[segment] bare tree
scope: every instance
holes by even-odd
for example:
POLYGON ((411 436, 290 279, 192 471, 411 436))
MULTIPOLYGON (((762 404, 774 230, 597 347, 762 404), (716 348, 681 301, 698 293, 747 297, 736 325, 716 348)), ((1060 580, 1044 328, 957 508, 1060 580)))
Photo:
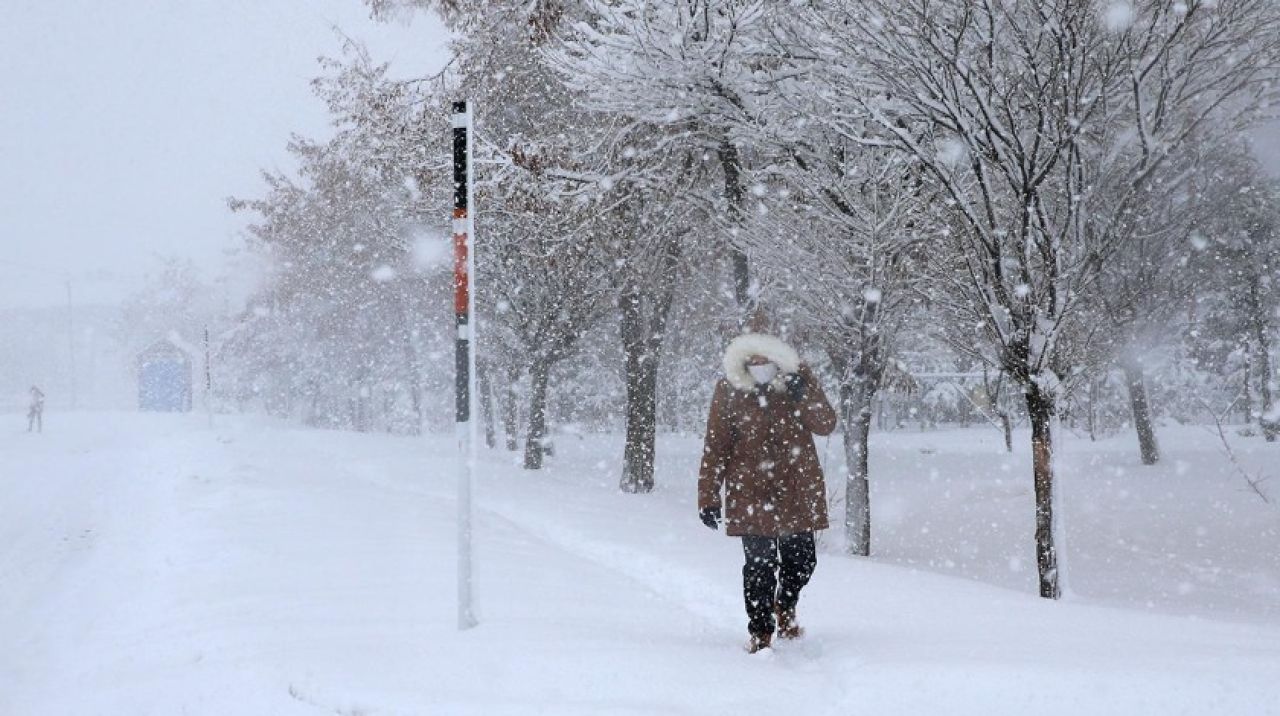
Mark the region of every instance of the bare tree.
POLYGON ((748 156, 760 150, 754 134, 762 110, 757 104, 774 96, 771 80, 760 77, 775 67, 777 56, 770 53, 766 35, 773 18, 762 0, 679 0, 665 4, 639 0, 585 0, 591 21, 580 25, 578 35, 559 50, 556 60, 590 98, 595 109, 655 126, 665 125, 673 129, 662 141, 669 153, 714 158, 720 168, 721 187, 713 214, 732 267, 732 290, 739 307, 740 325, 751 314, 754 296, 748 258, 735 239, 748 225, 748 156))
POLYGON ((871 520, 868 448, 875 395, 883 381, 896 336, 919 297, 918 284, 924 280, 923 258, 926 212, 923 208, 921 183, 901 157, 884 151, 869 151, 815 124, 805 141, 792 145, 793 167, 782 171, 779 195, 757 228, 743 237, 760 269, 764 291, 785 305, 804 340, 824 347, 838 375, 839 408, 846 461, 845 492, 846 548, 850 554, 867 556, 871 550, 871 520))
POLYGON ((1180 158, 1170 160, 1169 170, 1134 198, 1130 211, 1117 222, 1118 248, 1102 268, 1098 288, 1090 293, 1098 320, 1107 326, 1105 334, 1096 342, 1105 357, 1097 361, 1096 369, 1103 370, 1114 360, 1124 373, 1131 415, 1143 464, 1156 465, 1160 454, 1155 430, 1154 411, 1148 387, 1148 355, 1177 336, 1171 326, 1191 295, 1195 279, 1189 260, 1194 249, 1189 238, 1193 210, 1198 206, 1189 194, 1188 178, 1194 174, 1195 151, 1179 152, 1180 158))
POLYGON ((948 2, 875 0, 816 12, 826 39, 820 46, 864 85, 844 88, 848 111, 834 119, 850 136, 878 146, 887 143, 912 157, 938 181, 964 226, 949 237, 964 269, 951 282, 961 320, 981 328, 976 338, 991 342, 1001 368, 1023 388, 1031 424, 1036 505, 1036 544, 1041 596, 1057 599, 1060 591, 1053 511, 1053 423, 1073 359, 1069 349, 1080 308, 1124 234, 1120 220, 1165 164, 1168 148, 1201 131, 1247 121, 1269 91, 1279 36, 1274 5, 1261 0, 1141 4, 1122 27, 1106 21, 1096 3, 1081 0, 948 2), (1093 191, 1104 185, 1121 191, 1099 202, 1093 191), (863 130, 869 117, 881 130, 873 136, 863 130))
POLYGON ((1203 244, 1196 266, 1209 288, 1206 308, 1213 323, 1211 328, 1224 335, 1232 346, 1244 346, 1246 364, 1244 381, 1247 389, 1250 373, 1257 373, 1260 405, 1259 423, 1266 441, 1274 441, 1280 432, 1280 422, 1275 403, 1275 368, 1272 360, 1276 314, 1280 307, 1280 292, 1276 284, 1275 273, 1280 266, 1280 185, 1270 179, 1245 148, 1222 147, 1217 153, 1203 196, 1199 200, 1208 214, 1198 222, 1199 239, 1203 244))

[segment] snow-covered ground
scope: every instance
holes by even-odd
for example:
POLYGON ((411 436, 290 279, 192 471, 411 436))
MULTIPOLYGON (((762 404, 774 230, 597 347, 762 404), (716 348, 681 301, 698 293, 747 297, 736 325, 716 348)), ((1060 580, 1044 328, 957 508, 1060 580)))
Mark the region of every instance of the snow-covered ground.
MULTIPOLYGON (((478 629, 455 630, 453 459, 449 437, 418 439, 299 430, 256 419, 220 416, 211 430, 202 416, 49 414, 44 435, 26 435, 21 415, 8 415, 0 432, 0 708, 0 714, 693 714, 1280 714, 1280 511, 1250 493, 1204 428, 1163 430, 1164 465, 1142 468, 1129 435, 1095 444, 1070 438, 1061 459, 1071 595, 1056 604, 1035 597, 1030 478, 1024 434, 1013 456, 1002 455, 995 430, 881 434, 873 442, 874 560, 841 557, 834 532, 825 535, 820 567, 800 606, 810 636, 764 655, 745 655, 738 543, 701 527, 693 509, 697 439, 664 438, 657 493, 634 497, 615 490, 618 442, 609 436, 561 437, 550 471, 523 473, 502 452, 486 456, 476 495, 478 629)), ((1280 446, 1232 435, 1247 470, 1280 471, 1280 446)), ((835 439, 818 447, 836 463, 840 451, 835 439)))

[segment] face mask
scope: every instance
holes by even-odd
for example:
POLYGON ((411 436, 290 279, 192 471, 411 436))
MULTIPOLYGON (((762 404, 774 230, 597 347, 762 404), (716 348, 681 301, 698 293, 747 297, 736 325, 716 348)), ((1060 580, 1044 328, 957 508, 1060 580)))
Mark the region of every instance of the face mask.
POLYGON ((758 384, 766 384, 771 382, 777 374, 778 368, 775 364, 771 363, 760 365, 751 365, 747 366, 749 372, 758 384))

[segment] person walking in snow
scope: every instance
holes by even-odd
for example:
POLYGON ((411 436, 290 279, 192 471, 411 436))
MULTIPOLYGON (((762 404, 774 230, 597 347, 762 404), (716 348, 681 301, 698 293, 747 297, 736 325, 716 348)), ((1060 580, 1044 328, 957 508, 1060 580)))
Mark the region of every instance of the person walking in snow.
POLYGON ((42 433, 42 420, 44 405, 44 393, 37 387, 33 385, 30 389, 31 401, 29 406, 28 417, 29 421, 28 428, 28 432, 37 431, 42 433))
POLYGON ((701 521, 715 531, 723 520, 726 534, 741 538, 744 550, 743 586, 750 638, 747 649, 751 654, 771 646, 775 632, 780 639, 798 638, 803 632, 795 617, 801 589, 808 583, 817 563, 814 532, 829 527, 824 479, 812 435, 830 435, 838 419, 812 370, 801 362, 796 350, 778 338, 753 332, 731 340, 723 357, 724 376, 716 385, 710 409, 698 485, 698 503, 701 521))

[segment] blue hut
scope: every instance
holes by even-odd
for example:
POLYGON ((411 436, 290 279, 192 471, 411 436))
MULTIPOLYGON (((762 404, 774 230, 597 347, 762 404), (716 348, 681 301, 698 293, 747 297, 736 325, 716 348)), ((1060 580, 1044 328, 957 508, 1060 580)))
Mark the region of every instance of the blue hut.
POLYGON ((138 356, 139 409, 143 411, 176 412, 189 412, 192 408, 192 359, 188 352, 170 338, 153 343, 138 356))

